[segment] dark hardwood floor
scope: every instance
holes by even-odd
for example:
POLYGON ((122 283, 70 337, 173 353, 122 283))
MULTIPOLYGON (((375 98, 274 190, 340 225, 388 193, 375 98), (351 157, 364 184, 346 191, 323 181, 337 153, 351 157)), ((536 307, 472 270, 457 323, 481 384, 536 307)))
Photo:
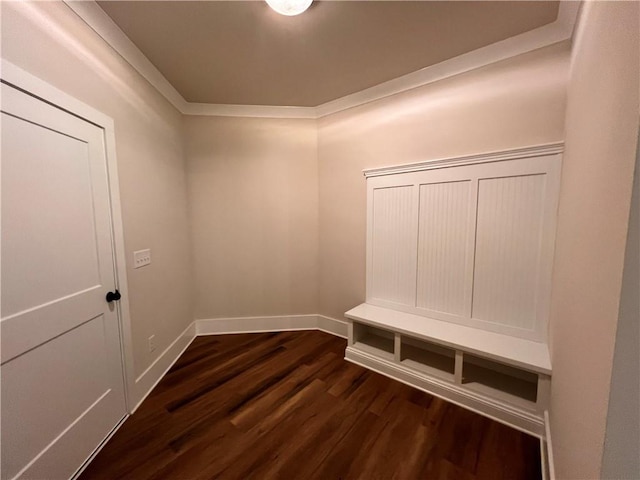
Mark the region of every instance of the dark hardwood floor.
POLYGON ((540 479, 539 441, 534 438, 407 386, 347 362, 343 358, 346 341, 317 331, 264 334, 248 334, 198 337, 135 413, 119 430, 82 474, 81 479, 324 479, 540 479))

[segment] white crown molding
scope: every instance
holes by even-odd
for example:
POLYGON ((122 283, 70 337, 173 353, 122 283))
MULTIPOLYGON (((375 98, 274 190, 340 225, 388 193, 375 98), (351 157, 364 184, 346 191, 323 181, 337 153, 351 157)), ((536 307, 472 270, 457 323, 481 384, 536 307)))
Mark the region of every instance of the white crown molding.
POLYGON ((372 87, 314 107, 238 105, 196 103, 187 102, 180 94, 113 21, 97 4, 94 0, 80 1, 62 0, 72 10, 152 85, 179 111, 185 115, 227 116, 238 117, 273 118, 298 118, 317 119, 444 79, 547 46, 572 38, 580 5, 580 1, 568 0, 561 0, 557 19, 552 23, 408 74, 372 87))
POLYGON ((364 177, 371 177, 395 174, 414 172, 446 167, 483 163, 544 156, 562 153, 564 149, 564 142, 553 143, 488 153, 436 159, 407 164, 373 168, 363 170, 364 177))
POLYGON ((317 108, 313 107, 277 106, 247 105, 219 104, 195 103, 187 102, 182 114, 189 115, 239 117, 262 118, 280 118, 303 119, 317 119, 317 108))
POLYGON ((391 80, 350 95, 328 102, 317 107, 319 118, 403 92, 410 90, 454 76, 569 39, 572 37, 580 2, 576 1, 565 0, 560 2, 558 17, 554 22, 535 29, 472 51, 391 80))
POLYGON ((115 23, 94 0, 80 1, 62 0, 66 5, 74 12, 141 75, 182 114, 187 107, 188 103, 182 96, 115 23))

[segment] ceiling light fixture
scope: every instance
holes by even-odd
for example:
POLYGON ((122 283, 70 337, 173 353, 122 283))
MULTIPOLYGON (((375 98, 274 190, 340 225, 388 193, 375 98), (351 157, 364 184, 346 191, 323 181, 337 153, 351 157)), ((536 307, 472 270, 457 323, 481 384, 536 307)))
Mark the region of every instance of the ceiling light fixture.
POLYGON ((266 0, 266 3, 275 11, 280 14, 287 16, 294 16, 300 14, 306 10, 311 4, 313 0, 266 0))

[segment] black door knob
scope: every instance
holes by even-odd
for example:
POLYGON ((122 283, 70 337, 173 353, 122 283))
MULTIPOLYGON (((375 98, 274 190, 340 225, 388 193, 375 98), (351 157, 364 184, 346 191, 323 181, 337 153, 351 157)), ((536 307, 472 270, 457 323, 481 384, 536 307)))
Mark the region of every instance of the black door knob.
POLYGON ((116 288, 115 292, 108 292, 106 296, 106 301, 110 303, 115 300, 116 301, 121 299, 121 295, 119 291, 116 288))

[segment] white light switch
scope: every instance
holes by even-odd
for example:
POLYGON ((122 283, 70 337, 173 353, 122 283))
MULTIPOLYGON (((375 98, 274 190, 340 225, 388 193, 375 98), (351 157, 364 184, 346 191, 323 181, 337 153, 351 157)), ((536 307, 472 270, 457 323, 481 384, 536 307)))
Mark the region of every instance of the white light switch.
POLYGON ((133 268, 135 269, 151 264, 151 252, 149 248, 144 250, 134 251, 134 264, 133 268))

